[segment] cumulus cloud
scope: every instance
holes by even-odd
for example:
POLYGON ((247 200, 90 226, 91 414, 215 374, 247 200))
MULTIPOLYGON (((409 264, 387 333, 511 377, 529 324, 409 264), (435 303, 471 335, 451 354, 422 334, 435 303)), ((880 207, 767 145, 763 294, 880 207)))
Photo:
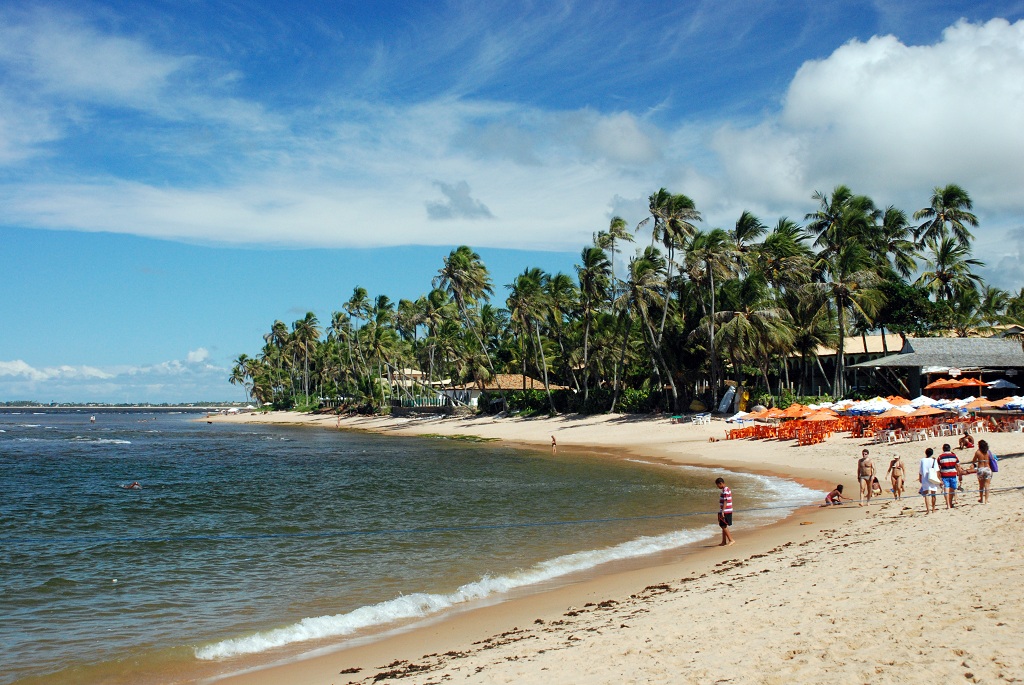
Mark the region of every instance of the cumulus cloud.
POLYGON ((209 352, 205 348, 202 347, 188 352, 186 359, 188 363, 193 364, 201 363, 205 361, 209 358, 209 352))
POLYGON ((1000 18, 979 25, 962 20, 944 31, 941 40, 932 45, 909 46, 893 36, 877 36, 864 42, 852 40, 824 59, 804 63, 788 87, 779 116, 749 128, 722 127, 713 140, 733 188, 747 188, 753 197, 773 200, 807 194, 809 189, 830 190, 833 184, 844 181, 861 192, 922 202, 932 186, 955 182, 969 188, 978 203, 999 210, 1021 210, 1024 205, 1019 189, 1024 183, 1024 84, 1024 20, 1011 24, 1000 18))
POLYGON ((495 218, 490 210, 480 201, 471 197, 469 184, 465 181, 460 181, 455 184, 447 184, 436 180, 434 184, 447 199, 442 202, 427 202, 426 206, 428 217, 433 220, 470 219, 490 219, 495 218))

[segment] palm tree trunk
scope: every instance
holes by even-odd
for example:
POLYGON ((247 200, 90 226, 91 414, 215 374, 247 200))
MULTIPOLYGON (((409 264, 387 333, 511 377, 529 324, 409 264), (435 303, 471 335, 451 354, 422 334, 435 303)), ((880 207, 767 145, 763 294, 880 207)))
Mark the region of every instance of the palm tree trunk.
POLYGON ((706 265, 707 267, 710 279, 710 298, 711 302, 710 321, 710 347, 711 359, 712 401, 710 409, 713 412, 717 406, 718 397, 717 392, 717 356, 715 348, 715 297, 714 276, 710 261, 706 265))
POLYGON ((534 326, 534 329, 537 340, 537 344, 540 351, 543 368, 543 376, 546 393, 549 401, 550 410, 552 415, 557 413, 554 406, 549 384, 547 364, 545 355, 539 332, 539 327, 534 326))
POLYGON ((626 353, 628 344, 628 339, 632 323, 632 318, 630 314, 626 319, 622 346, 619 360, 614 367, 613 396, 610 408, 608 413, 614 413, 619 395, 619 369, 624 366, 626 353))

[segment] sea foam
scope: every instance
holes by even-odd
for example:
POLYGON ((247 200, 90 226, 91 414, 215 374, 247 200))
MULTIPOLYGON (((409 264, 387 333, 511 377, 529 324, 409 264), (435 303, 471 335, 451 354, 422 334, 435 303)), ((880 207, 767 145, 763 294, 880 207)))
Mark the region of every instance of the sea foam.
POLYGON ((677 531, 655 536, 647 536, 606 548, 572 553, 539 563, 528 569, 497 577, 485 576, 448 594, 415 593, 398 597, 375 605, 365 606, 344 614, 306 618, 292 625, 243 637, 226 640, 196 649, 195 656, 203 661, 257 653, 303 641, 349 635, 361 629, 385 625, 401 620, 427 617, 463 603, 554 579, 575 572, 587 570, 604 563, 646 555, 675 548, 711 537, 718 530, 717 526, 709 525, 700 528, 677 531))
MULTIPOLYGON (((304 641, 346 636, 362 629, 382 626, 402 620, 424 618, 463 603, 509 592, 518 588, 541 583, 576 572, 588 570, 605 563, 652 554, 676 548, 715 536, 720 531, 716 523, 705 526, 675 531, 655 536, 645 536, 610 547, 567 554, 537 564, 530 568, 501 576, 485 576, 448 594, 416 593, 399 597, 342 614, 305 618, 291 625, 238 638, 230 639, 194 649, 196 657, 202 660, 212 660, 262 652, 304 641)), ((747 522, 762 525, 784 518, 796 508, 815 502, 821 494, 794 482, 776 477, 744 474, 745 478, 752 479, 772 495, 772 506, 743 513, 747 522)), ((703 467, 680 466, 681 469, 711 470, 703 467)))

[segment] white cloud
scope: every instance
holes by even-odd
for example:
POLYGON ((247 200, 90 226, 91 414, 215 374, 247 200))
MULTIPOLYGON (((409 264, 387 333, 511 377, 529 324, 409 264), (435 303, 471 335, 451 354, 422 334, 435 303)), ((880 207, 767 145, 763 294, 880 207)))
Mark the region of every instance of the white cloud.
POLYGON ((0 377, 12 377, 35 381, 98 379, 110 379, 113 375, 94 367, 63 365, 38 369, 21 360, 12 361, 0 361, 0 377))
POLYGON ((22 360, 0 361, 0 397, 46 401, 92 401, 109 402, 136 401, 145 402, 216 400, 230 396, 232 392, 226 381, 229 370, 208 362, 209 354, 203 347, 188 353, 186 361, 172 360, 142 366, 118 366, 101 368, 85 365, 62 365, 37 368, 22 360))
POLYGON ((932 186, 955 182, 969 189, 978 204, 999 211, 1024 209, 1024 197, 1018 191, 1024 183, 1024 79, 1024 20, 1012 24, 1000 18, 979 25, 961 21, 945 30, 941 40, 934 45, 908 46, 892 36, 875 37, 865 42, 851 41, 824 59, 803 64, 790 85, 779 117, 745 129, 722 128, 714 139, 731 184, 759 199, 789 198, 844 182, 860 192, 923 204, 932 186))
POLYGON ((183 69, 192 61, 189 57, 165 55, 152 49, 140 40, 104 34, 74 16, 41 9, 20 15, 9 12, 0 14, 0 63, 4 64, 14 80, 32 85, 35 91, 109 103, 122 104, 145 109, 153 106, 173 75, 183 69))
MULTIPOLYGON (((146 182, 100 171, 48 181, 16 180, 0 186, 0 222, 31 227, 126 233, 187 241, 298 246, 367 247, 408 244, 455 244, 576 251, 615 212, 640 207, 627 221, 640 221, 646 195, 661 186, 692 196, 711 225, 729 225, 744 208, 768 217, 786 214, 797 219, 811 209, 810 193, 844 183, 883 202, 914 209, 924 204, 933 186, 955 181, 970 190, 983 217, 1023 211, 1024 158, 1024 22, 956 23, 934 45, 908 46, 892 35, 848 42, 823 59, 805 63, 793 77, 779 111, 748 122, 688 121, 661 125, 630 111, 601 112, 588 108, 557 110, 442 95, 404 104, 326 97, 308 109, 269 113, 262 105, 223 94, 241 78, 236 71, 203 75, 201 57, 166 54, 135 38, 107 35, 83 23, 41 13, 17 23, 0 15, 0 63, 22 65, 21 77, 83 102, 114 102, 185 122, 188 132, 169 125, 170 133, 147 129, 138 137, 154 156, 191 171, 188 183, 146 182), (181 140, 197 127, 206 131, 202 141, 181 140), (62 66, 81 57, 89 73, 62 66)), ((37 100, 16 118, 0 114, 0 125, 18 133, 0 141, 0 163, 60 134, 37 100)))

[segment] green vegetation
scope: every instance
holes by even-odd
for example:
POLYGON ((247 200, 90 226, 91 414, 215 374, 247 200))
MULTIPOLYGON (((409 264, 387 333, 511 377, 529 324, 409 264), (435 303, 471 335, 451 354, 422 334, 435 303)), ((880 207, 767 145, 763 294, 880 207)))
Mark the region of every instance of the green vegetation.
POLYGON ((804 216, 804 225, 783 216, 771 228, 746 210, 731 228, 699 228, 703 218, 690 198, 661 189, 649 196, 649 215, 633 231, 617 216, 581 252, 574 277, 527 267, 507 285, 504 303, 495 300, 495 287, 481 257, 466 245, 450 252, 423 297, 397 302, 357 286, 324 327, 312 311, 290 326, 276 320, 256 357, 238 356, 230 378, 255 399, 278 407, 312 409, 325 397, 345 411, 382 412, 402 398, 415 405, 437 395, 438 388, 483 387, 498 373, 520 374, 541 380, 544 389, 494 390, 483 394, 478 405, 485 411, 509 410, 521 413, 681 411, 695 399, 714 407, 728 379, 753 390, 751 398, 783 404, 818 391, 839 398, 850 393, 843 355, 844 337, 876 331, 918 335, 974 335, 1022 318, 1024 290, 1015 295, 985 285, 975 270, 983 265, 971 256, 972 230, 978 224, 968 192, 953 184, 937 188, 927 204, 911 216, 896 207, 879 208, 872 200, 840 184, 830 194, 814 192, 815 209, 804 216), (622 270, 615 265, 640 228, 650 229, 651 242, 635 249, 622 270), (840 349, 828 370, 816 354, 820 345, 840 349))

